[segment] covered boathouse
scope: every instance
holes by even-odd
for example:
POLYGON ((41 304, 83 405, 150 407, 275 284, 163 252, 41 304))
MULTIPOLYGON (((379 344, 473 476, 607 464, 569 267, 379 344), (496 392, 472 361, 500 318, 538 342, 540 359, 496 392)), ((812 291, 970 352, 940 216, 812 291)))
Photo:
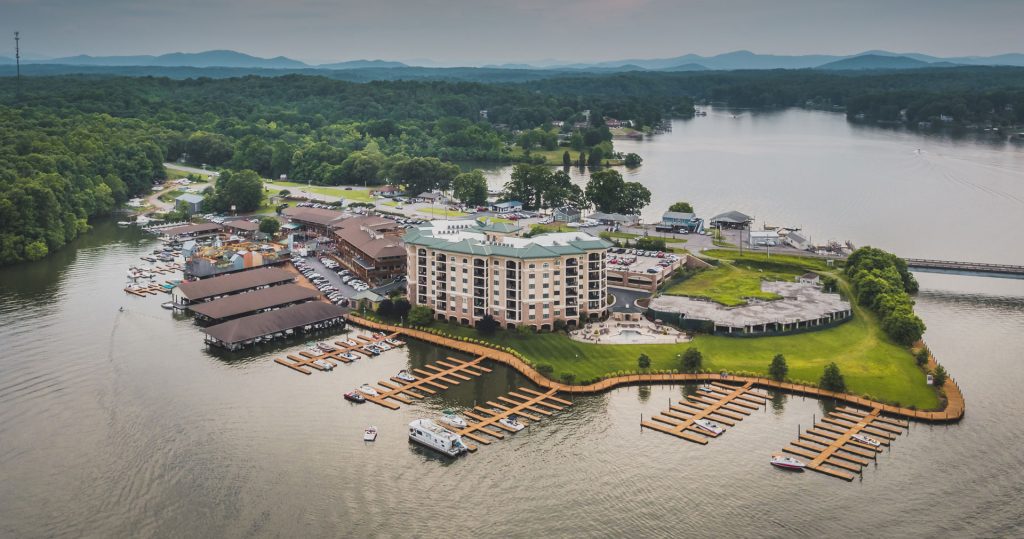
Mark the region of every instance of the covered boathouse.
POLYGON ((207 344, 235 351, 252 345, 338 326, 344 326, 344 309, 336 305, 318 301, 313 301, 235 319, 202 329, 207 344))
POLYGON ((183 305, 208 301, 221 297, 275 285, 293 282, 296 275, 282 268, 270 267, 262 267, 196 281, 185 281, 179 284, 172 292, 173 299, 176 304, 183 305))
POLYGON ((317 291, 298 284, 289 283, 239 294, 231 295, 207 302, 196 304, 189 307, 199 322, 217 323, 240 317, 258 313, 299 303, 319 298, 321 294, 317 291))

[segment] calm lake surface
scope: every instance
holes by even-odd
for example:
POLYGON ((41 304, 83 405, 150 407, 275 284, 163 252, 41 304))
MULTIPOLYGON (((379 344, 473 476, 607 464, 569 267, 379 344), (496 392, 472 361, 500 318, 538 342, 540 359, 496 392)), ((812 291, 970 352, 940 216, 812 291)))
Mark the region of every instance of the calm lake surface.
MULTIPOLYGON (((639 428, 640 414, 649 417, 693 387, 632 387, 575 400, 575 406, 467 457, 450 462, 406 442, 406 423, 450 406, 472 406, 525 384, 516 373, 495 365, 494 372, 397 411, 344 402, 341 392, 450 354, 421 343, 327 372, 305 377, 271 362, 282 350, 267 349, 230 359, 207 353, 195 325, 160 308, 161 298, 128 298, 122 291, 125 269, 156 243, 139 232, 99 222, 94 232, 43 262, 0 270, 0 536, 193 537, 412 536, 855 536, 1020 536, 1024 530, 1024 433, 1021 356, 1024 345, 1024 281, 921 274, 917 309, 929 328, 925 339, 962 386, 968 405, 967 418, 952 427, 916 424, 852 484, 811 472, 794 474, 772 469, 766 461, 825 409, 828 403, 779 394, 765 412, 756 413, 704 447, 639 428), (382 432, 375 444, 362 443, 361 430, 372 423, 382 432)), ((699 118, 654 141, 638 143, 646 162, 637 174, 655 193, 656 214, 673 199, 690 198, 704 214, 737 207, 773 224, 802 224, 815 234, 881 245, 911 255, 1023 262, 1022 250, 1009 228, 1022 223, 1020 202, 917 170, 959 168, 963 180, 1020 197, 1021 152, 1011 149, 849 127, 841 116, 796 111, 745 118, 699 118), (935 228, 934 237, 916 235, 918 219, 935 228), (830 155, 848 155, 840 166, 825 167, 830 155), (882 177, 885 162, 906 164, 882 177), (813 195, 804 189, 826 189, 827 195, 813 195), (986 214, 999 223, 975 221, 986 214)))

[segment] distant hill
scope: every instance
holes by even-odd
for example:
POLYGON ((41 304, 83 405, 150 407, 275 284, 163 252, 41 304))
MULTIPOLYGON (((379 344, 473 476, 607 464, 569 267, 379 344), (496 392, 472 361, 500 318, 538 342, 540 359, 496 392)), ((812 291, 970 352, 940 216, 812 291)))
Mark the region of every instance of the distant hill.
POLYGON ((710 69, 703 65, 695 63, 687 63, 684 64, 662 69, 661 71, 673 72, 694 71, 707 71, 710 69))
POLYGON ((11 65, 15 64, 15 59, 9 57, 1 56, 0 57, 0 65, 11 65))
POLYGON ((956 65, 948 62, 932 63, 904 56, 890 56, 874 54, 867 54, 839 60, 821 65, 816 69, 827 70, 867 70, 890 69, 913 69, 929 67, 946 67, 956 65))
POLYGON ((407 64, 395 61, 375 60, 355 60, 326 64, 320 64, 316 68, 327 69, 354 69, 377 68, 394 68, 409 67, 407 64))
POLYGON ((84 55, 35 61, 31 63, 91 66, 149 66, 172 67, 229 67, 252 68, 289 69, 309 67, 306 63, 281 56, 273 58, 262 58, 229 50, 213 50, 196 53, 171 53, 158 56, 146 55, 122 56, 94 56, 84 55))

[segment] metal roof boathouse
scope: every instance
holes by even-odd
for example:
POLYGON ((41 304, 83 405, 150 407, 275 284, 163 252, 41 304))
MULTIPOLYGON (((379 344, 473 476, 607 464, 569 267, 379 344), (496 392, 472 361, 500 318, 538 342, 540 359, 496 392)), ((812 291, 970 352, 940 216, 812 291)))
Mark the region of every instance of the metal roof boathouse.
POLYGON ((297 334, 311 332, 344 324, 345 309, 329 303, 315 301, 295 305, 235 319, 203 329, 206 343, 233 351, 252 345, 287 337, 297 334))

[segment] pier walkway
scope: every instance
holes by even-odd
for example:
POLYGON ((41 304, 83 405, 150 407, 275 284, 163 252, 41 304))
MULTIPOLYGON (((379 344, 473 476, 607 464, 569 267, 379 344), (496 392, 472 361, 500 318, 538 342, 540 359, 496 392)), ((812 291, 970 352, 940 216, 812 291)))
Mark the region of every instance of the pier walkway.
POLYGON ((721 434, 701 427, 697 420, 707 420, 712 421, 722 428, 733 426, 754 411, 763 408, 769 396, 752 390, 753 383, 749 381, 740 386, 725 384, 717 382, 701 386, 698 394, 688 396, 658 415, 653 416, 651 421, 641 420, 641 426, 678 437, 702 445, 707 444, 709 437, 716 437, 721 434))
POLYGON ((305 350, 288 355, 284 358, 275 358, 275 362, 307 375, 312 374, 311 368, 322 371, 328 370, 314 362, 318 360, 324 360, 333 367, 340 363, 352 363, 350 359, 341 356, 346 353, 357 353, 372 357, 372 354, 362 349, 362 347, 396 337, 399 333, 393 333, 389 335, 380 335, 376 337, 359 336, 355 346, 342 341, 335 341, 331 344, 338 349, 317 355, 305 350))
POLYGON ((934 260, 908 258, 905 259, 908 268, 915 271, 941 273, 946 273, 1024 279, 1024 266, 1003 264, 976 263, 972 262, 934 260))
POLYGON ((782 451, 808 459, 807 468, 827 475, 849 481, 853 480, 876 456, 910 425, 907 422, 881 416, 881 409, 877 407, 868 412, 848 407, 843 407, 826 415, 812 428, 800 434, 797 440, 782 451), (865 437, 870 440, 857 440, 854 435, 865 437), (874 445, 869 441, 873 441, 879 445, 874 445))
MULTIPOLYGON (((486 435, 496 439, 503 439, 505 435, 500 431, 516 432, 518 431, 503 424, 499 421, 515 415, 517 422, 525 427, 529 425, 528 421, 536 422, 573 404, 555 396, 557 390, 552 390, 542 393, 523 387, 495 399, 502 402, 486 401, 490 409, 475 405, 472 410, 466 410, 461 413, 474 422, 468 422, 468 427, 461 429, 451 429, 459 435, 469 438, 484 445, 490 445, 491 440, 482 436, 486 435)), ((471 451, 475 451, 477 447, 467 443, 467 448, 471 451)))
POLYGON ((417 376, 415 381, 404 381, 396 377, 386 381, 382 380, 378 382, 379 387, 373 388, 376 395, 358 388, 358 391, 369 401, 390 409, 397 409, 401 407, 392 400, 404 404, 411 404, 412 399, 423 399, 428 395, 433 395, 438 390, 444 390, 453 385, 458 385, 463 381, 468 381, 492 370, 478 364, 486 358, 479 357, 471 361, 465 361, 450 357, 445 360, 440 360, 433 364, 424 365, 423 369, 415 368, 411 370, 417 376))

